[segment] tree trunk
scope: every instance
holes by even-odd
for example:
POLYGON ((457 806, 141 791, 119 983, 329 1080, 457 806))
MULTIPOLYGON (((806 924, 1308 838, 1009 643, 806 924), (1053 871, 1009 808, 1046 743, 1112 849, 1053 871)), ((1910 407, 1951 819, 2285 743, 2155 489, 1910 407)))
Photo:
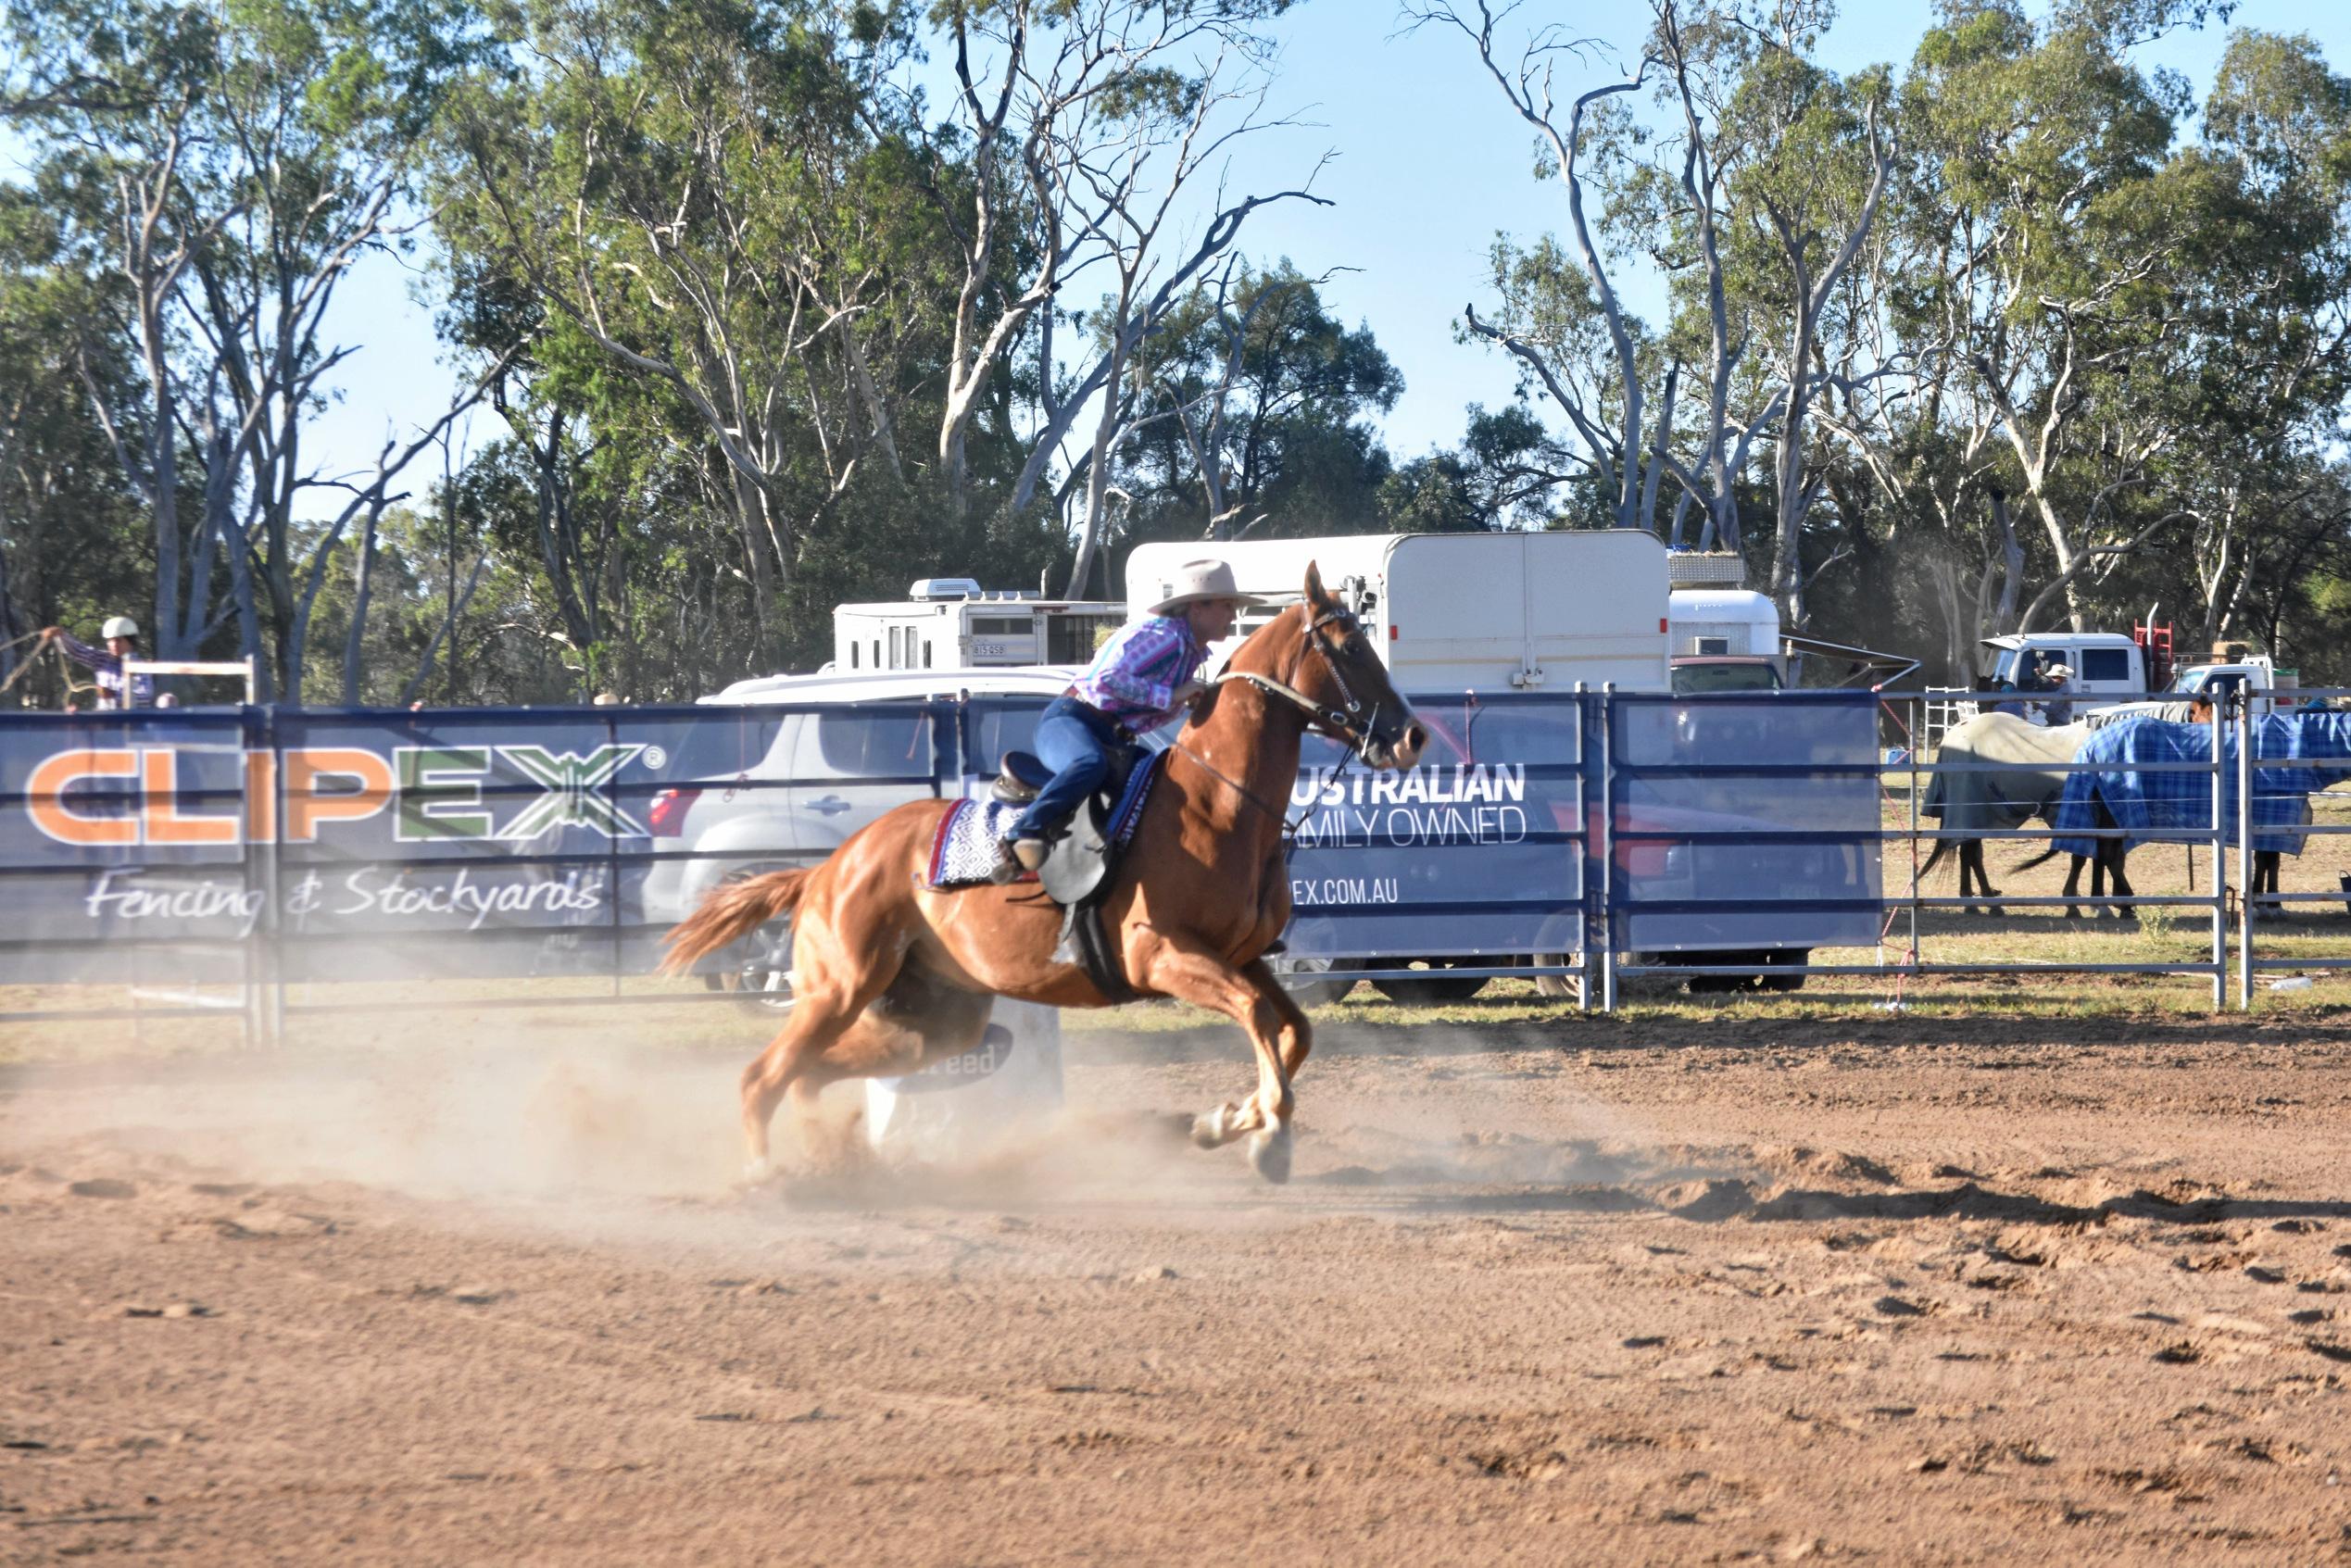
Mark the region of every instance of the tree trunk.
MULTIPOLYGON (((376 554, 379 517, 377 508, 370 507, 363 523, 355 574, 354 600, 344 650, 341 701, 346 706, 359 706, 366 626, 371 591, 372 567, 376 554)), ((298 672, 295 691, 300 693, 298 672)))
POLYGON ((1990 621, 1996 633, 2003 634, 2020 629, 2017 626, 2018 604, 2025 564, 2023 551, 2008 512, 2005 493, 1996 489, 1990 492, 1990 505, 1999 537, 1998 567, 2001 574, 2001 588, 1990 621))

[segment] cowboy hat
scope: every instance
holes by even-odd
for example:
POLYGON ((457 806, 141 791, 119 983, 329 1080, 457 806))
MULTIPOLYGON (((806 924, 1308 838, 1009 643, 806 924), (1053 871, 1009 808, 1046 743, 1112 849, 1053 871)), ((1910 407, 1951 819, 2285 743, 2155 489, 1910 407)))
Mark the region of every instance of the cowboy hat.
POLYGON ((1231 566, 1224 560, 1203 559, 1183 563, 1159 583, 1159 598, 1149 606, 1150 614, 1166 615, 1189 604, 1205 600, 1225 599, 1239 603, 1253 602, 1252 596, 1240 593, 1231 566))

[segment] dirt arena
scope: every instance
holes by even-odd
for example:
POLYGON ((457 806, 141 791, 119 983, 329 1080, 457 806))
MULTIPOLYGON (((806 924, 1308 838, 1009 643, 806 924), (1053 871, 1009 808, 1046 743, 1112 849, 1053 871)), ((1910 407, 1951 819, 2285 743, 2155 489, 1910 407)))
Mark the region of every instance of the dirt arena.
POLYGON ((1248 1085, 1238 1043, 1226 1030, 1072 1036, 1072 1131, 1032 1160, 974 1172, 849 1170, 748 1198, 727 1192, 735 1051, 565 1047, 509 1023, 506 1051, 321 1053, 297 1073, 257 1058, 6 1069, 0 1099, 0 1561, 955 1562, 1254 1561, 2320 1562, 2351 1556, 2351 1024, 2332 1007, 2249 1022, 2163 1018, 1608 1021, 1565 1016, 1389 1030, 1335 1022, 1303 1079, 1297 1181, 1263 1186, 1237 1149, 1204 1156, 1174 1140, 1166 1120, 1248 1085))

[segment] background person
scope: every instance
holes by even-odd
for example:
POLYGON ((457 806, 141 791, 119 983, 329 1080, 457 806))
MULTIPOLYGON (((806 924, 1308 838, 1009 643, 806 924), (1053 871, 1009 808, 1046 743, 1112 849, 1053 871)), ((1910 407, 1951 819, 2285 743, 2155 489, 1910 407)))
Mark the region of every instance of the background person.
MULTIPOLYGON (((41 633, 43 646, 57 645, 66 656, 93 672, 99 694, 96 705, 101 710, 123 708, 123 660, 137 656, 138 623, 127 615, 109 618, 102 627, 103 648, 85 644, 56 625, 44 628, 41 633)), ((132 706, 150 706, 154 701, 153 677, 143 673, 132 678, 129 690, 132 706)))
POLYGON ((2044 667, 2040 688, 2047 696, 2042 707, 2046 724, 2055 728, 2072 722, 2073 704, 2067 695, 2074 671, 2068 665, 2061 662, 2044 667))
POLYGON ((1196 677, 1212 644, 1230 634, 1243 599, 1228 563, 1205 560, 1184 563, 1147 618, 1124 626, 1104 645, 1085 674, 1039 718, 1032 750, 1055 774, 1007 832, 997 872, 1002 882, 1042 865, 1051 842, 1111 772, 1111 747, 1133 746, 1135 735, 1163 724, 1208 690, 1196 677))

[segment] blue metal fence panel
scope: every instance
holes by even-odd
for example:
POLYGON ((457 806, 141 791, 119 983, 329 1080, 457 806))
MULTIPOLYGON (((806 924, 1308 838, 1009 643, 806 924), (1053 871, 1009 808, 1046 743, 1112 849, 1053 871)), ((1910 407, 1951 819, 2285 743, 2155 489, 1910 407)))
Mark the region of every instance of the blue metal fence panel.
POLYGON ((1289 870, 1294 913, 1285 941, 1301 957, 1503 957, 1580 950, 1589 889, 1586 870, 1590 698, 1569 694, 1477 696, 1455 693, 1409 696, 1431 739, 1415 768, 1375 773, 1321 737, 1309 736, 1289 806, 1296 825, 1289 870))
MULTIPOLYGON (((132 972, 223 980, 646 973, 666 931, 722 876, 819 859, 851 827, 899 801, 981 791, 1004 750, 1027 745, 1041 698, 822 706, 390 710, 261 709, 0 717, 0 982, 120 979, 132 972)), ((1602 910, 1599 839, 1615 845, 1614 927, 1621 946, 1734 942, 1797 917, 1856 941, 1874 937, 1877 819, 1874 739, 1867 703, 1783 696, 1757 701, 1559 694, 1452 695, 1414 697, 1432 742, 1414 770, 1377 773, 1311 735, 1286 806, 1295 828, 1288 871, 1296 912, 1286 942, 1298 956, 1490 958, 1579 951, 1602 910), (1602 823, 1603 721, 1613 723, 1615 822, 1602 823)))
POLYGON ((1876 699, 1867 693, 1787 693, 1675 697, 1616 693, 1609 705, 1614 793, 1612 932, 1618 950, 1655 952, 1873 945, 1884 921, 1876 699))

